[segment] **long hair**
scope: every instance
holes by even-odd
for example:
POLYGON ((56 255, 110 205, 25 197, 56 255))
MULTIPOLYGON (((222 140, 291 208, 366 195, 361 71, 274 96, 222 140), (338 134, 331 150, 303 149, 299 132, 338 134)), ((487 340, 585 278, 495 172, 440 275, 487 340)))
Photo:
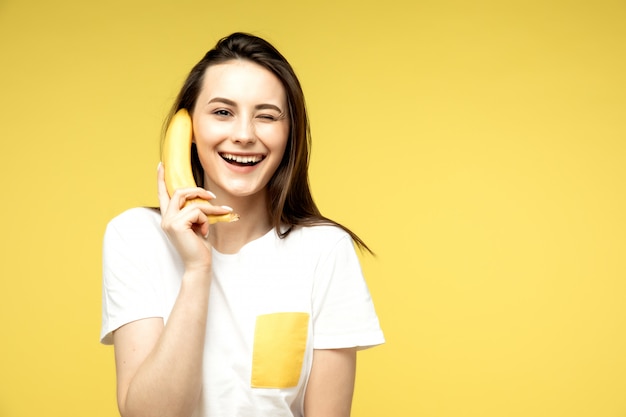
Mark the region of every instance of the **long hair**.
MULTIPOLYGON (((273 226, 281 238, 286 237, 295 226, 334 225, 343 229, 350 235, 360 248, 372 252, 358 236, 346 227, 323 216, 313 200, 309 185, 308 172, 311 137, 303 90, 294 70, 281 53, 267 41, 254 35, 238 32, 223 38, 193 67, 183 85, 164 123, 164 130, 173 116, 179 109, 184 108, 192 112, 200 92, 204 75, 210 66, 221 64, 234 60, 248 60, 270 71, 280 80, 286 92, 290 122, 289 136, 283 157, 276 171, 268 183, 268 211, 273 226)), ((191 152, 191 161, 193 174, 198 186, 204 187, 204 172, 194 143, 191 152)))

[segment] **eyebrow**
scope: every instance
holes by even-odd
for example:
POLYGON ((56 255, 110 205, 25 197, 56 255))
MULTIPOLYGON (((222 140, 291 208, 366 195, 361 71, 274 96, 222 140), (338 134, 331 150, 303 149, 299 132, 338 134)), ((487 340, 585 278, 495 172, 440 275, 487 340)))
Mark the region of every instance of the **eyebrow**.
MULTIPOLYGON (((237 103, 232 100, 226 98, 220 97, 216 97, 212 99, 206 104, 217 103, 222 103, 230 106, 237 107, 237 103)), ((267 103, 263 103, 255 106, 255 110, 264 110, 268 109, 275 110, 282 114, 283 112, 279 107, 273 104, 267 103)))

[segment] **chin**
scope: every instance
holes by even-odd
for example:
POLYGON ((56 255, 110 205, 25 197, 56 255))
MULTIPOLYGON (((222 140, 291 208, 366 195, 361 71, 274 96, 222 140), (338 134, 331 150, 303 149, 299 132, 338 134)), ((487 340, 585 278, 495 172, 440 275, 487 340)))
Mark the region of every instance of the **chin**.
POLYGON ((233 197, 239 198, 243 198, 257 195, 266 191, 266 187, 235 186, 226 186, 223 190, 233 197))

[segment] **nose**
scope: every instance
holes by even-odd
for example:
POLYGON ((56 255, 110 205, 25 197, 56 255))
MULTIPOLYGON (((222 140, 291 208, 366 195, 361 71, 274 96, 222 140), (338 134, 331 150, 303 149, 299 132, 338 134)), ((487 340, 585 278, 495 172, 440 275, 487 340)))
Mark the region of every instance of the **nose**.
POLYGON ((256 137, 254 125, 250 118, 242 117, 237 120, 233 134, 232 138, 234 142, 242 144, 254 143, 256 141, 256 137))

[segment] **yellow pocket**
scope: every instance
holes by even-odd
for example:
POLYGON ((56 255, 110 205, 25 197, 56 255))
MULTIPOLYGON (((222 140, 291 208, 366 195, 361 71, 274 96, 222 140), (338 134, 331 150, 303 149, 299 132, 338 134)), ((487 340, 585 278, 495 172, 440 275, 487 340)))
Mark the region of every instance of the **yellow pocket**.
POLYGON ((284 312, 257 316, 255 331, 253 351, 252 366, 251 386, 255 388, 287 388, 296 386, 300 377, 308 335, 309 314, 301 312, 284 312))

